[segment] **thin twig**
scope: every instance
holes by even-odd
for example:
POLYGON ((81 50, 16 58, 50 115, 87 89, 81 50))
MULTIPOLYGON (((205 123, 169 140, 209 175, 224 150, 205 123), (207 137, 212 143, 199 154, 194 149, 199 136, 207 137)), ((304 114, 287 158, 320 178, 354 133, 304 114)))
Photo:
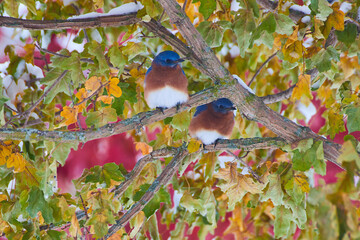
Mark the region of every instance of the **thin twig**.
POLYGON ((245 157, 246 157, 249 152, 244 156, 242 157, 237 156, 237 155, 232 152, 228 150, 226 152, 231 155, 236 159, 242 163, 248 169, 255 179, 261 183, 263 183, 260 179, 260 178, 252 169, 244 160, 241 159, 245 157))
POLYGON ((264 96, 259 98, 266 104, 270 104, 282 101, 291 97, 293 90, 296 85, 292 85, 290 88, 284 91, 280 92, 276 94, 264 96))
POLYGON ((277 55, 278 51, 277 51, 269 57, 259 68, 254 75, 248 84, 249 87, 258 75, 264 66, 272 59, 277 55))
POLYGON ((20 117, 27 116, 25 117, 30 116, 30 114, 33 110, 33 109, 37 107, 40 103, 50 92, 62 79, 66 74, 68 71, 69 70, 65 70, 54 82, 44 93, 30 108, 25 111, 14 116, 9 120, 7 121, 3 127, 4 128, 13 120, 20 117))

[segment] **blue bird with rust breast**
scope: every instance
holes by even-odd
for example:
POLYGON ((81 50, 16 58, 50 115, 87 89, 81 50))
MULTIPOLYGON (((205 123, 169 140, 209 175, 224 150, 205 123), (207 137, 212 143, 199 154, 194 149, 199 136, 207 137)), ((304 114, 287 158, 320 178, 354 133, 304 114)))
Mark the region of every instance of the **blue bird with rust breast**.
POLYGON ((170 108, 178 105, 185 102, 189 99, 188 90, 188 81, 180 64, 180 63, 184 61, 176 52, 172 51, 164 51, 157 55, 154 59, 151 65, 146 74, 144 84, 144 96, 147 103, 150 108, 158 108, 161 110, 165 108, 170 108))
POLYGON ((233 110, 236 109, 233 104, 229 99, 225 98, 221 98, 205 105, 202 105, 196 108, 196 111, 190 123, 189 128, 189 132, 191 136, 199 139, 206 145, 211 144, 215 142, 219 139, 227 139, 230 137, 235 123, 234 118, 234 114, 233 110))

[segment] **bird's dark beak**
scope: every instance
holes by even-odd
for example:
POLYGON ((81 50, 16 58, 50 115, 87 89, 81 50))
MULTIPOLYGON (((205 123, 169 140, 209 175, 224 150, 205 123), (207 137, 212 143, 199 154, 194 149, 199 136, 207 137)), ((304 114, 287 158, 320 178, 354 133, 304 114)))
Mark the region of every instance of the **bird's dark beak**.
POLYGON ((175 61, 177 62, 181 62, 186 61, 182 58, 181 58, 177 60, 175 61))
POLYGON ((236 110, 236 107, 232 106, 234 107, 229 107, 228 110, 236 110))

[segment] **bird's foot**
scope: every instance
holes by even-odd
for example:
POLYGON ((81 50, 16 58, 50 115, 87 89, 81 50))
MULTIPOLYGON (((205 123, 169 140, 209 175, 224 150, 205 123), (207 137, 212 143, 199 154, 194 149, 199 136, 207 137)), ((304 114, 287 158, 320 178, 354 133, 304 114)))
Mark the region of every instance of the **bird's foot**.
POLYGON ((163 115, 165 114, 164 111, 165 108, 161 107, 156 107, 156 109, 160 111, 163 115))
POLYGON ((214 144, 214 148, 216 148, 217 145, 221 139, 222 138, 219 138, 215 140, 214 144))
POLYGON ((178 112, 182 104, 179 102, 176 104, 176 112, 178 112))

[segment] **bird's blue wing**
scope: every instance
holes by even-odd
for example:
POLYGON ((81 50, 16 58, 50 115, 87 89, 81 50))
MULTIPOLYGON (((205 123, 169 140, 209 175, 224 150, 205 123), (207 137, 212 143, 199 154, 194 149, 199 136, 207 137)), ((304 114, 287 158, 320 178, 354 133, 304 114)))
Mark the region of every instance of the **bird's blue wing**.
POLYGON ((146 75, 152 70, 152 67, 151 67, 147 70, 146 75))
POLYGON ((196 108, 196 113, 195 111, 194 117, 195 117, 199 114, 207 109, 207 105, 203 105, 199 106, 196 108))

